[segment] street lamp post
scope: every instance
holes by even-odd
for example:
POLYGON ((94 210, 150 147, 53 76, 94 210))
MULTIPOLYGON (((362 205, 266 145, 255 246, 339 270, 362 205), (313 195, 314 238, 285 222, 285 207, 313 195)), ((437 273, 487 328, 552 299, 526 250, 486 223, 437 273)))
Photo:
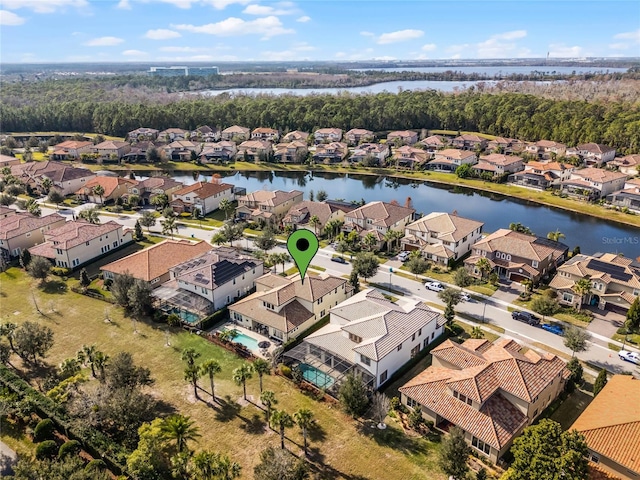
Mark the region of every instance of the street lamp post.
POLYGON ((389 284, 391 288, 392 286, 392 280, 393 268, 390 267, 389 270, 389 284))
POLYGON ((486 304, 486 300, 485 303, 484 302, 483 306, 482 323, 485 323, 485 318, 486 304))

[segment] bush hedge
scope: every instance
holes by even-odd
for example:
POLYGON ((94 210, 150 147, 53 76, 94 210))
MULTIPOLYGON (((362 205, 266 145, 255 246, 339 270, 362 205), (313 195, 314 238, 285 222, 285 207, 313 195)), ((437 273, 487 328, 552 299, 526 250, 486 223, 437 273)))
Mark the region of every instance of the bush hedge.
POLYGON ((107 467, 106 463, 103 460, 99 459, 94 459, 87 463, 88 464, 84 467, 86 471, 90 471, 105 470, 107 467))
POLYGON ((46 440, 41 443, 37 445, 35 455, 37 459, 50 459, 55 457, 58 451, 58 447, 55 441, 51 440, 46 440))
POLYGON ((46 440, 52 439, 55 426, 52 420, 48 418, 46 418, 38 423, 35 428, 33 437, 35 442, 40 442, 46 440))
POLYGON ((81 443, 76 440, 69 440, 60 446, 58 453, 58 458, 62 458, 68 455, 75 455, 80 452, 81 448, 81 443))

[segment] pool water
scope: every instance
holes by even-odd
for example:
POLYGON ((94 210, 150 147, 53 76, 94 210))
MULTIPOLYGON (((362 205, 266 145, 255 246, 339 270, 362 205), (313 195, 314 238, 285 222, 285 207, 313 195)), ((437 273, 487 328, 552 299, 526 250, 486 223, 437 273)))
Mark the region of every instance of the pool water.
POLYGON ((328 375, 314 367, 307 364, 302 363, 297 366, 301 371, 304 379, 309 382, 315 385, 319 388, 330 388, 335 382, 334 378, 328 375))
POLYGON ((242 333, 236 330, 238 334, 233 340, 233 342, 242 344, 250 350, 255 352, 259 351, 258 342, 257 340, 242 333))

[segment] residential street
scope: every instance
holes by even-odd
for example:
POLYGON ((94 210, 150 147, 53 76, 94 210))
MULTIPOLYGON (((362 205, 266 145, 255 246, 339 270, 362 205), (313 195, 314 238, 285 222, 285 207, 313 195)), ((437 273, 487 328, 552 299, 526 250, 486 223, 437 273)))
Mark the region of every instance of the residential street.
MULTIPOLYGON (((513 285, 508 291, 498 291, 493 297, 485 298, 474 292, 467 292, 477 298, 457 305, 456 312, 467 314, 505 329, 505 336, 538 349, 544 344, 554 350, 571 355, 571 351, 564 346, 562 337, 524 323, 513 320, 507 308, 510 302, 518 293, 513 285)), ((582 360, 615 373, 629 372, 636 368, 632 363, 621 361, 616 353, 608 348, 608 343, 621 344, 599 334, 603 328, 589 328, 593 336, 589 350, 576 355, 582 360)), ((435 292, 426 289, 422 283, 405 278, 389 272, 390 267, 395 271, 402 264, 398 261, 392 260, 379 267, 378 274, 367 280, 383 285, 391 285, 393 289, 401 291, 406 295, 420 300, 443 305, 435 292)), ((349 275, 351 271, 351 264, 340 264, 330 260, 336 252, 329 247, 320 250, 312 261, 312 265, 322 266, 329 273, 341 276, 349 275)), ((201 228, 180 225, 178 236, 209 241, 217 229, 206 230, 201 228)), ((133 228, 139 214, 125 215, 108 214, 99 216, 102 223, 113 220, 125 226, 133 228)), ((79 211, 90 206, 86 204, 72 209, 62 209, 57 212, 65 216, 77 215, 79 211)), ((235 242, 245 248, 253 248, 252 240, 247 239, 235 242)), ((41 206, 43 215, 56 212, 56 208, 41 206)), ((150 231, 157 235, 161 235, 160 220, 150 231)), ((282 243, 270 252, 285 252, 286 248, 282 243)), ((464 322, 471 323, 466 319, 458 319, 464 322)), ((285 268, 289 268, 294 264, 290 263, 285 268)))

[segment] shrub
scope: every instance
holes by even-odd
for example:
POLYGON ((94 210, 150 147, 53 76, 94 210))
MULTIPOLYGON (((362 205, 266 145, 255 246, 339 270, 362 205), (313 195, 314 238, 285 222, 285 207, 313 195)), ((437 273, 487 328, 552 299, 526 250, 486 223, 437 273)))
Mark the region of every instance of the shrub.
POLYGON ((113 280, 109 278, 104 280, 103 285, 106 290, 109 290, 112 284, 113 284, 113 280))
POLYGON ((423 422, 422 413, 420 407, 411 410, 407 418, 409 426, 413 429, 417 430, 423 422))
POLYGON ((286 365, 282 364, 280 364, 279 367, 279 369, 282 374, 283 375, 288 378, 291 378, 292 376, 292 372, 291 368, 286 365))
POLYGON ((429 429, 429 430, 433 430, 434 428, 434 422, 431 420, 427 420, 426 419, 425 424, 429 429))
POLYGON ((53 433, 55 429, 55 426, 52 420, 47 418, 37 424, 34 430, 34 441, 39 442, 53 438, 53 433))
POLYGON ((297 366, 291 369, 291 376, 296 385, 300 385, 304 379, 302 370, 298 367, 297 366))
POLYGON ((399 410, 399 408, 401 404, 400 398, 395 396, 390 399, 390 408, 393 410, 399 410))
POLYGON ((75 455, 80 452, 81 447, 81 443, 76 440, 70 440, 61 445, 58 452, 58 458, 62 458, 70 454, 75 455))
POLYGON ((39 444, 36 448, 35 455, 37 459, 47 459, 55 457, 58 449, 56 442, 52 440, 46 440, 39 444))
POLYGON ((99 459, 94 459, 89 462, 85 467, 86 472, 87 471, 94 471, 105 470, 107 467, 106 463, 103 460, 99 459))
POLYGON ((51 274, 56 276, 63 277, 68 276, 70 272, 70 268, 58 267, 52 267, 50 271, 51 271, 51 274))

